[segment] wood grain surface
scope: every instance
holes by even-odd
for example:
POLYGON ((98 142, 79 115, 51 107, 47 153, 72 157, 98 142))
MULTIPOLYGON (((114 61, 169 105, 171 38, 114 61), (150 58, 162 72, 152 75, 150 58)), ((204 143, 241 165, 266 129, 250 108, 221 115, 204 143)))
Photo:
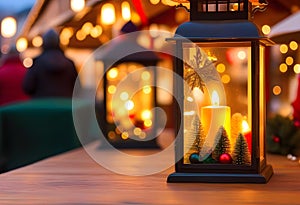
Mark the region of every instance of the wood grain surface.
MULTIPOLYGON (((219 204, 226 204, 230 205, 241 204, 276 204, 285 205, 300 204, 300 164, 289 160, 284 156, 272 155, 268 155, 268 163, 273 165, 274 174, 268 184, 220 184, 198 183, 166 183, 167 176, 174 171, 174 167, 153 175, 145 176, 128 176, 114 173, 104 168, 97 163, 88 155, 84 149, 81 148, 67 153, 62 154, 16 170, 6 173, 0 175, 0 204, 52 204, 73 205, 84 204, 88 205, 95 204, 113 204, 136 205, 153 204, 157 205, 164 204, 176 205, 183 204, 208 204, 212 205, 219 204)), ((153 153, 155 150, 143 150, 135 149, 127 152, 134 155, 144 155, 153 153)), ((125 169, 133 169, 134 165, 121 160, 116 162, 120 166, 124 166, 125 169)), ((110 150, 104 150, 100 151, 94 143, 90 148, 105 155, 110 153, 110 150)), ((156 162, 162 164, 165 159, 161 159, 156 162)))

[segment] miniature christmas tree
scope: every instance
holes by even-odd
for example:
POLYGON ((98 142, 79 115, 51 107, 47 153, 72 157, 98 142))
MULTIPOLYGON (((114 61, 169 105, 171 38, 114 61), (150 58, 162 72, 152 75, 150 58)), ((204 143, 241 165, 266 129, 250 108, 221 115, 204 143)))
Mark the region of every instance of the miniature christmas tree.
POLYGON ((198 115, 195 115, 195 116, 192 121, 192 126, 190 134, 192 136, 193 142, 189 150, 186 154, 185 159, 189 159, 190 155, 194 153, 199 153, 204 143, 205 137, 203 129, 200 121, 198 115))
POLYGON ((232 156, 233 160, 233 163, 239 165, 251 165, 251 158, 247 143, 247 142, 243 134, 240 133, 237 138, 236 142, 232 156))
POLYGON ((230 141, 228 137, 227 133, 224 127, 222 126, 221 126, 218 131, 216 138, 217 142, 215 148, 212 153, 212 158, 218 161, 220 156, 221 155, 225 153, 228 154, 230 154, 231 149, 230 145, 230 141))
POLYGON ((198 115, 195 115, 192 121, 192 128, 191 133, 193 137, 194 141, 192 146, 190 150, 191 152, 195 153, 199 153, 199 149, 200 135, 200 121, 198 115))

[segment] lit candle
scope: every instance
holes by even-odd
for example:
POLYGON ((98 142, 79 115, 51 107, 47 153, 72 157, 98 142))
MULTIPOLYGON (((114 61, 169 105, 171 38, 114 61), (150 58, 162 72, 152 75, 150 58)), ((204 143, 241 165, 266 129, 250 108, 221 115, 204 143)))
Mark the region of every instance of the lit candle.
POLYGON ((230 107, 226 106, 219 105, 220 103, 219 97, 218 93, 214 90, 212 93, 211 98, 212 105, 208 106, 201 107, 201 124, 202 122, 204 132, 206 136, 205 144, 210 147, 205 147, 212 151, 215 148, 213 147, 216 143, 215 140, 218 130, 222 125, 225 129, 228 135, 229 138, 230 136, 230 132, 231 120, 230 122, 231 115, 231 111, 230 107))

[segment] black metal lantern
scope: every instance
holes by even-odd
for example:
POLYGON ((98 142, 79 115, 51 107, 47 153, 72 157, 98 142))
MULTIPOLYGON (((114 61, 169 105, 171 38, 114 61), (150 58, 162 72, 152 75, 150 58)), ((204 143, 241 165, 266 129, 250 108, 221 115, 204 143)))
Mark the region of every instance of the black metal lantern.
POLYGON ((176 110, 177 117, 176 130, 177 135, 176 144, 176 161, 175 172, 168 176, 167 182, 227 182, 250 183, 265 183, 269 180, 273 173, 272 167, 267 164, 265 146, 265 122, 266 118, 264 53, 265 47, 273 42, 261 36, 256 26, 249 19, 254 9, 263 9, 265 2, 242 0, 190 0, 190 21, 179 26, 174 37, 176 45, 176 63, 175 72, 184 79, 175 79, 174 95, 179 99, 179 106, 176 110))
POLYGON ((104 93, 104 109, 102 109, 99 118, 103 133, 112 146, 119 148, 158 148, 155 138, 155 131, 156 116, 152 109, 156 106, 156 72, 155 67, 159 60, 158 56, 153 52, 145 48, 137 43, 137 32, 133 32, 135 27, 130 21, 122 28, 123 34, 112 40, 96 57, 97 61, 102 61, 105 73, 102 85, 104 93))

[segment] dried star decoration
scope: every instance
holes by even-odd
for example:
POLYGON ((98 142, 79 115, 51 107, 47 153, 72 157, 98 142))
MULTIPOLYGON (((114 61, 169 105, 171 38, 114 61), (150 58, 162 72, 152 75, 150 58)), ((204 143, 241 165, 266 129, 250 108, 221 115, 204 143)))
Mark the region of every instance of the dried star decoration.
POLYGON ((209 81, 210 80, 218 80, 218 79, 214 72, 215 68, 212 61, 208 58, 205 52, 198 47, 196 47, 196 54, 195 54, 193 59, 188 62, 184 62, 185 73, 184 78, 184 79, 191 89, 193 89, 197 87, 203 92, 204 92, 205 82, 209 81))

